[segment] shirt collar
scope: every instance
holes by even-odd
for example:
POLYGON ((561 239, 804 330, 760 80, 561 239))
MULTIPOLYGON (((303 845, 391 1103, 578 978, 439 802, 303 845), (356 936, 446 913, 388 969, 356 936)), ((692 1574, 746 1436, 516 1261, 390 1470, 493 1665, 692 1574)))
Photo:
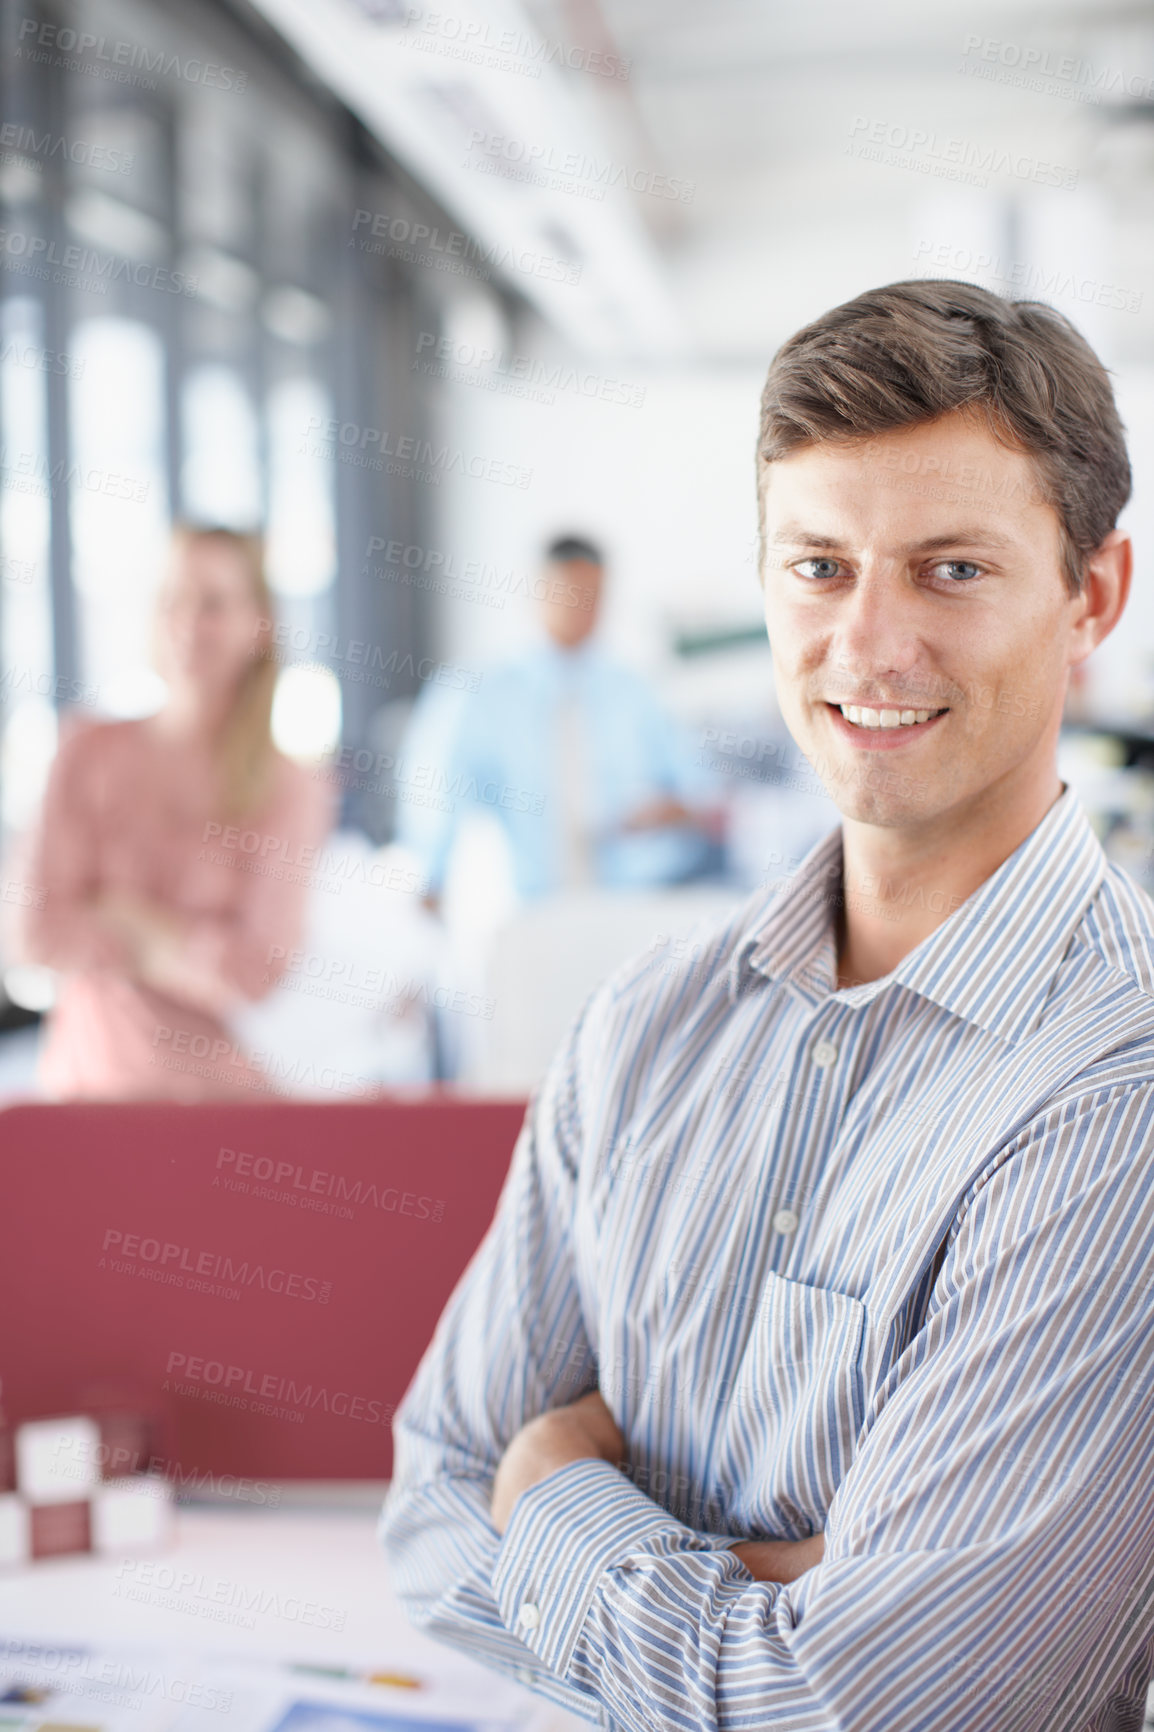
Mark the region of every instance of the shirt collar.
MULTIPOLYGON (((1012 1044, 1024 1038, 1036 1024, 1060 962, 1108 867, 1106 858, 1074 790, 1067 786, 1034 830, 990 877, 886 977, 840 993, 845 1003, 864 1005, 889 985, 901 985, 1012 1044)), ((741 940, 730 971, 730 991, 736 995, 746 970, 774 979, 817 1001, 836 990, 836 911, 842 895, 842 833, 839 826, 807 855, 795 875, 773 886, 770 912, 741 940)))
POLYGON ((571 647, 564 647, 544 635, 527 661, 533 670, 545 679, 562 683, 583 677, 596 668, 601 658, 601 648, 592 636, 571 647))

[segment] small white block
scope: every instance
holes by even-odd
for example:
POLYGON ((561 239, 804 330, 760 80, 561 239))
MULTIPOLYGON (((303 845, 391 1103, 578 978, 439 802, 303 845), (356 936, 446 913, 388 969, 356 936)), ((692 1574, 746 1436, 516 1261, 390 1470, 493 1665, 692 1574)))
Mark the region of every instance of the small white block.
POLYGON ((172 1520, 172 1492, 168 1480, 160 1475, 133 1475, 105 1482, 96 1488, 91 1499, 92 1551, 105 1554, 151 1549, 163 1546, 170 1540, 172 1520))
POLYGON ((30 1519, 28 1507, 21 1497, 13 1493, 0 1494, 0 1566, 21 1564, 29 1560, 30 1553, 30 1519))
POLYGON ((15 1430, 16 1475, 18 1489, 25 1498, 36 1504, 84 1501, 100 1480, 100 1430, 97 1422, 85 1415, 21 1423, 15 1430))

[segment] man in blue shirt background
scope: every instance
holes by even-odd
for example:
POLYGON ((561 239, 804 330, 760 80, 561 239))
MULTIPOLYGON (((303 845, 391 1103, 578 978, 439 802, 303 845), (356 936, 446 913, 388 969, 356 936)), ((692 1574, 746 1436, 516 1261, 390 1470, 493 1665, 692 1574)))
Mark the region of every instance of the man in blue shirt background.
POLYGON ((645 679, 607 655, 595 639, 605 565, 599 548, 581 537, 563 536, 548 545, 540 589, 542 643, 513 661, 486 671, 479 689, 448 708, 431 687, 417 704, 402 751, 402 760, 441 761, 447 797, 441 807, 401 807, 397 837, 421 856, 433 901, 439 897, 460 821, 469 809, 488 809, 498 817, 509 841, 516 891, 524 900, 558 890, 601 886, 630 887, 681 882, 716 869, 720 856, 708 803, 715 786, 711 772, 697 763, 681 730, 662 708, 645 679))

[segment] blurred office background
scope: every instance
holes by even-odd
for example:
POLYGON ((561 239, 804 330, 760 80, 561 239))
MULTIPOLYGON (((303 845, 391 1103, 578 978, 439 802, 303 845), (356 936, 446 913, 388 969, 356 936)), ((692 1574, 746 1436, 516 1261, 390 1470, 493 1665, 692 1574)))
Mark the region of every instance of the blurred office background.
MULTIPOLYGON (((316 1061, 285 1065, 286 1087, 321 1097, 437 1081, 523 1093, 592 981, 624 956, 723 909, 786 870, 837 818, 779 723, 756 583, 753 447, 760 384, 774 348, 803 321, 875 283, 932 273, 1049 301, 1074 319, 1113 371, 1134 460, 1137 579, 1128 617, 1072 695, 1063 761, 1112 854, 1154 890, 1154 322, 1154 8, 1147 4, 872 6, 621 0, 188 0, 1 0, 0 207, 0 822, 8 848, 38 809, 64 712, 128 719, 155 711, 164 693, 151 661, 152 602, 173 518, 265 531, 282 664, 272 722, 279 747, 334 782, 341 826, 311 879, 304 959, 239 1027, 251 1042, 316 1061), (712 791, 719 844, 697 874, 678 884, 581 891, 520 903, 497 813, 463 812, 437 917, 422 903, 419 859, 396 838, 429 789, 405 744, 417 700, 467 691, 534 641, 541 548, 567 530, 591 537, 608 557, 601 640, 651 684, 712 791)), ((55 984, 50 971, 5 961, 0 1089, 26 1093, 55 984)), ((9 870, 2 900, 18 906, 38 891, 9 870)))

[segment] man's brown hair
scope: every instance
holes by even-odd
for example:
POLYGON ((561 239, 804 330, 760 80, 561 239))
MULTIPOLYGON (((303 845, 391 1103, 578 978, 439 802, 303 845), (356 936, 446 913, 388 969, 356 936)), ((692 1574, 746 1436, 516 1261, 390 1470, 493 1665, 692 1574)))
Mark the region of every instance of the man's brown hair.
POLYGON ((1056 510, 1060 521, 1064 579, 1071 595, 1081 590, 1085 560, 1113 528, 1132 487, 1123 430, 1106 369, 1070 320, 1040 301, 1011 301, 964 281, 909 280, 871 290, 827 312, 792 336, 775 354, 763 389, 757 453, 759 524, 764 527, 764 467, 803 445, 864 440, 964 409, 982 416, 995 439, 1031 457, 1042 499, 1056 510))

